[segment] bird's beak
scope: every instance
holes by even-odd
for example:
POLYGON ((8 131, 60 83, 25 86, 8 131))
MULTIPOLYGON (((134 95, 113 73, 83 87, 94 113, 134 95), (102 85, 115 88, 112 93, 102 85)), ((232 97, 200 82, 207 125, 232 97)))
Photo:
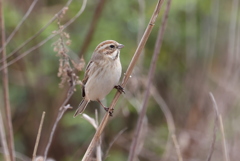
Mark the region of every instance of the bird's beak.
POLYGON ((119 44, 117 48, 120 49, 121 49, 125 46, 123 44, 119 44))

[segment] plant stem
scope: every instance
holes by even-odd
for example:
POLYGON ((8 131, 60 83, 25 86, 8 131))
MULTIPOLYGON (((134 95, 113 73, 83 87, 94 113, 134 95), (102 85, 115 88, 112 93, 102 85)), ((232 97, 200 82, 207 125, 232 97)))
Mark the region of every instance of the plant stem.
MULTIPOLYGON (((8 146, 10 156, 10 160, 13 161, 15 161, 14 148, 13 132, 12 125, 11 113, 9 95, 9 89, 8 82, 9 84, 8 75, 8 68, 4 68, 4 69, 2 72, 3 91, 4 99, 4 104, 6 119, 6 130, 8 146)), ((4 60, 2 64, 4 67, 7 63, 5 59, 6 57, 6 50, 4 46, 5 42, 5 28, 3 12, 3 0, 0 0, 0 19, 1 37, 1 45, 3 49, 2 54, 2 59, 4 60)))
POLYGON ((137 154, 136 153, 139 141, 140 141, 140 132, 142 128, 144 117, 146 113, 147 108, 147 104, 150 96, 150 91, 152 84, 152 80, 154 76, 155 71, 158 58, 158 57, 160 53, 163 37, 164 32, 166 27, 166 24, 170 7, 171 3, 171 0, 168 0, 167 8, 166 8, 163 19, 162 24, 159 28, 159 30, 157 40, 156 42, 154 51, 148 76, 147 87, 145 93, 145 95, 141 110, 139 118, 137 124, 137 128, 135 132, 129 155, 128 161, 132 161, 136 158, 137 154))

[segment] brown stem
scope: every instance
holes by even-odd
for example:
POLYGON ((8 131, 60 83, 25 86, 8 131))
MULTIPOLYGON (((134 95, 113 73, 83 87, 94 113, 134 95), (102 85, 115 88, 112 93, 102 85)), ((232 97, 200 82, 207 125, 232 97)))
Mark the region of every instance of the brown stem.
POLYGON ((94 12, 94 14, 88 30, 88 32, 84 41, 82 44, 83 44, 81 49, 79 53, 79 56, 82 57, 83 57, 83 56, 87 49, 91 41, 94 34, 96 28, 99 21, 100 16, 104 7, 106 0, 99 0, 96 8, 94 12))
POLYGON ((225 133, 223 123, 221 114, 219 113, 218 106, 213 94, 210 92, 210 96, 212 100, 214 109, 215 109, 216 114, 218 118, 219 125, 222 136, 222 141, 223 151, 225 159, 225 161, 229 161, 229 157, 227 145, 225 137, 225 133))
POLYGON ((34 150, 33 154, 32 161, 35 161, 36 157, 37 150, 39 142, 41 135, 41 134, 43 123, 45 116, 45 110, 42 114, 41 122, 40 123, 37 136, 35 146, 34 145, 34 150))
POLYGON ((66 111, 67 109, 71 109, 70 105, 65 106, 66 104, 69 100, 73 94, 74 92, 75 85, 73 86, 69 89, 68 95, 64 102, 63 102, 62 106, 60 106, 59 110, 58 115, 55 121, 52 129, 51 132, 48 142, 48 143, 45 150, 44 155, 44 161, 46 161, 49 149, 51 145, 53 139, 54 133, 55 135, 56 128, 59 122, 63 115, 66 111))
MULTIPOLYGON (((13 133, 12 124, 11 113, 9 97, 9 90, 8 81, 9 83, 8 76, 8 68, 4 68, 4 69, 2 72, 3 91, 4 99, 4 104, 6 119, 6 126, 7 140, 10 157, 10 159, 11 161, 15 161, 14 148, 13 133)), ((5 31, 3 11, 3 4, 2 0, 0 0, 0 19, 1 37, 1 45, 3 49, 2 54, 2 59, 4 59, 5 60, 6 56, 6 50, 4 46, 5 42, 5 31)), ((3 61, 3 66, 5 66, 7 62, 6 61, 3 61)))
POLYGON ((9 152, 6 139, 4 126, 3 124, 3 120, 2 115, 0 110, 0 134, 2 149, 4 158, 6 161, 10 161, 9 152))
MULTIPOLYGON (((160 10, 163 0, 158 0, 158 2, 151 18, 149 23, 139 44, 131 61, 123 79, 121 87, 125 87, 129 78, 132 73, 134 67, 146 43, 151 32, 155 22, 160 10)), ((92 152, 102 133, 109 119, 109 113, 106 113, 102 121, 99 126, 99 127, 94 136, 82 160, 82 161, 86 161, 89 160, 90 157, 92 152)), ((110 106, 109 111, 113 110, 119 97, 120 97, 120 93, 118 92, 117 92, 110 106)))
POLYGON ((170 7, 171 3, 171 0, 168 0, 167 7, 165 11, 163 19, 162 24, 159 28, 159 30, 157 40, 155 46, 154 53, 151 62, 151 64, 148 76, 147 87, 144 98, 143 103, 138 121, 137 126, 134 137, 131 147, 129 156, 128 161, 133 161, 136 156, 137 156, 136 153, 137 147, 140 140, 139 138, 141 129, 142 129, 143 121, 144 117, 146 113, 147 108, 147 104, 150 96, 150 89, 152 85, 152 81, 155 71, 158 58, 158 57, 160 53, 163 37, 164 32, 166 27, 166 24, 170 7))

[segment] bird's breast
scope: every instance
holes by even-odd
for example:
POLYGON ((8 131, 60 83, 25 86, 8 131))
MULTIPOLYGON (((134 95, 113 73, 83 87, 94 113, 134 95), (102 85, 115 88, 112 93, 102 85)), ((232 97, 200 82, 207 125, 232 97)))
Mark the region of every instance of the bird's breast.
POLYGON ((113 89, 115 85, 117 85, 121 76, 121 73, 122 69, 121 64, 119 58, 117 60, 113 61, 106 61, 99 63, 98 68, 95 72, 94 71, 90 77, 89 75, 89 78, 85 86, 85 88, 86 96, 91 100, 97 100, 97 99, 101 100, 113 89))

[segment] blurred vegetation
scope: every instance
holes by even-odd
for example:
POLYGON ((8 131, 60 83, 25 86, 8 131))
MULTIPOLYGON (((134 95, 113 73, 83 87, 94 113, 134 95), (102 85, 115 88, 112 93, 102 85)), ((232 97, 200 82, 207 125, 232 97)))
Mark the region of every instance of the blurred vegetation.
MULTIPOLYGON (((154 80, 153 87, 160 97, 162 97, 172 114, 176 128, 176 134, 184 161, 185 160, 201 161, 206 159, 209 153, 212 139, 215 114, 212 101, 209 96, 209 92, 213 93, 219 107, 219 112, 222 114, 229 156, 231 161, 238 161, 240 157, 239 151, 240 147, 240 129, 238 123, 240 118, 239 95, 240 75, 239 71, 240 57, 240 16, 238 0, 225 1, 221 0, 187 0, 183 1, 173 0, 170 11, 161 51, 154 80)), ((9 67, 9 84, 15 144, 15 150, 20 153, 31 158, 42 113, 46 111, 42 134, 37 155, 43 155, 51 130, 59 109, 67 94, 68 84, 63 88, 59 88, 60 79, 57 75, 59 62, 52 45, 60 37, 56 36, 45 44, 9 67)), ((123 128, 128 128, 115 142, 107 155, 106 160, 122 161, 127 159, 136 124, 144 95, 146 81, 151 59, 153 52, 158 30, 166 4, 164 1, 162 9, 142 55, 126 88, 126 94, 120 97, 115 109, 114 115, 109 122, 102 137, 102 151, 104 155, 109 145, 123 128)), ((144 31, 156 4, 155 0, 144 0, 144 9, 142 17, 139 10, 139 0, 106 0, 102 13, 89 46, 84 54, 84 60, 88 62, 95 47, 101 42, 108 39, 113 39, 125 45, 121 52, 121 60, 124 74, 138 44, 138 36, 144 31), (142 29, 138 20, 145 20, 142 29)), ((73 109, 66 112, 58 125, 49 154, 50 157, 58 161, 71 161, 80 160, 87 148, 95 132, 94 127, 81 117, 73 118, 75 110, 81 100, 81 87, 77 85, 77 90, 69 101, 73 109)), ((152 97, 149 102, 142 142, 143 143, 139 157, 140 161, 177 160, 177 155, 169 134, 169 128, 165 116, 156 100, 152 97)), ((10 53, 47 23, 65 4, 65 0, 45 0, 37 3, 33 11, 9 44, 6 49, 10 53)), ((87 33, 98 1, 94 0, 88 0, 86 8, 82 15, 68 27, 64 31, 70 35, 71 42, 69 54, 76 61, 80 61, 78 56, 87 33)), ((10 35, 26 12, 32 1, 4 0, 4 14, 6 30, 6 36, 10 35)), ((58 29, 56 20, 40 35, 16 54, 20 54, 41 41, 58 29)), ((61 20, 61 24, 65 24, 69 20, 78 12, 82 4, 82 0, 74 0, 61 20)), ((212 161, 223 160, 222 141, 221 134, 218 127, 216 143, 213 154, 212 161)), ((95 109, 98 110, 100 120, 105 112, 96 102, 92 102, 84 112, 95 119, 95 109)), ((114 89, 106 98, 104 104, 109 105, 115 93, 114 89)), ((2 110, 3 104, 2 87, 1 85, 0 104, 2 110)), ((80 79, 82 79, 84 72, 78 72, 80 79)))

